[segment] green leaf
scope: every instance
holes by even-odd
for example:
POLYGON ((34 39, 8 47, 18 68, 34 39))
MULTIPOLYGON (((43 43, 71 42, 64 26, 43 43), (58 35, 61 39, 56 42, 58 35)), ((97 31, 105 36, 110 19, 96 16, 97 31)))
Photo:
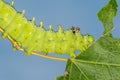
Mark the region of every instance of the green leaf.
POLYGON ((104 34, 106 34, 110 32, 111 32, 111 31, 113 28, 113 24, 112 19, 113 21, 114 16, 116 16, 117 8, 117 4, 116 0, 110 0, 110 2, 106 5, 99 11, 97 15, 98 15, 99 20, 103 23, 104 29, 104 34))
POLYGON ((97 40, 85 51, 79 55, 74 59, 70 59, 67 61, 66 70, 68 74, 65 76, 57 77, 57 79, 55 80, 120 80, 120 74, 119 76, 120 70, 120 39, 114 38, 111 33, 111 32, 113 28, 113 21, 112 23, 113 18, 116 14, 117 10, 117 4, 115 0, 110 0, 110 2, 98 12, 98 15, 100 22, 101 20, 104 26, 104 32, 102 36, 97 40))
POLYGON ((120 39, 113 38, 110 33, 109 35, 107 35, 103 37, 102 37, 93 44, 90 48, 80 55, 75 59, 72 59, 68 60, 66 68, 66 71, 68 71, 68 76, 66 76, 66 79, 65 78, 64 76, 64 79, 58 79, 56 80, 120 80, 120 74, 119 76, 120 70, 120 39))
POLYGON ((113 38, 110 33, 109 35, 107 35, 103 37, 102 37, 98 40, 87 50, 76 58, 77 59, 72 60, 72 59, 68 61, 66 69, 67 70, 69 74, 69 79, 67 80, 119 80, 120 78, 120 74, 119 76, 120 70, 120 39, 113 38))

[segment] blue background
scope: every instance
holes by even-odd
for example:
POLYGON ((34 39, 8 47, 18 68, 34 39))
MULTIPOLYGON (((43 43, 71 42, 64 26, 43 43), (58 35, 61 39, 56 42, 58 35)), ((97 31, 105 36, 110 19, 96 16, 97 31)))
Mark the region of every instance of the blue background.
MULTIPOLYGON (((47 30, 50 23, 53 26, 54 30, 57 30, 57 25, 61 24, 63 27, 63 29, 68 29, 72 26, 80 27, 81 31, 81 33, 85 34, 87 33, 93 35, 95 38, 96 39, 102 34, 103 30, 102 24, 101 23, 98 19, 96 13, 110 0, 14 0, 15 2, 15 7, 20 13, 24 8, 26 12, 25 15, 29 20, 34 16, 35 18, 36 16, 36 24, 39 25, 39 21, 43 21, 44 22, 44 26, 47 30)), ((54 80, 56 76, 63 75, 66 63, 66 62, 61 61, 57 61, 49 59, 47 59, 33 55, 29 56, 25 56, 22 51, 13 51, 11 45, 11 43, 6 39, 3 40, 0 36, 0 80, 54 80)), ((120 39, 120 9, 119 7, 118 12, 116 18, 114 18, 115 30, 114 28, 113 34, 115 37, 119 37, 120 39)), ((12 1, 10 0, 5 0, 10 3, 12 1)), ((120 4, 120 0, 116 0, 118 1, 118 4, 120 4)), ((62 57, 66 57, 66 55, 62 55, 62 57)))

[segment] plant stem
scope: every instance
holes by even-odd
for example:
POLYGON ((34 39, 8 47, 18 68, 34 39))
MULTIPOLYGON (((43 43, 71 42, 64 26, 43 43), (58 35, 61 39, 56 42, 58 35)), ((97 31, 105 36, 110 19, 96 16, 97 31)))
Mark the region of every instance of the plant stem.
POLYGON ((32 52, 32 54, 46 58, 57 60, 63 61, 67 61, 67 58, 62 58, 58 57, 50 56, 44 54, 40 54, 36 52, 32 52))

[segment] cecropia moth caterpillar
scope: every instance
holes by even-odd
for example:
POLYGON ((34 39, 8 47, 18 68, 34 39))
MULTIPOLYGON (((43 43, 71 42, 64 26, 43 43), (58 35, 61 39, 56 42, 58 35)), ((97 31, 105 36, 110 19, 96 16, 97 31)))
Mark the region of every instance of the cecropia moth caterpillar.
POLYGON ((76 30, 73 26, 71 28, 67 30, 63 30, 61 25, 58 26, 58 31, 53 31, 52 27, 53 26, 49 25, 49 30, 45 30, 43 27, 43 23, 41 22, 40 21, 40 26, 35 25, 34 21, 35 19, 34 17, 32 20, 28 20, 24 15, 25 11, 24 10, 21 12, 17 12, 14 7, 14 2, 13 2, 10 4, 7 3, 2 0, 0 0, 0 28, 5 31, 2 33, 2 37, 4 38, 8 36, 8 35, 12 37, 21 47, 25 49, 25 53, 28 55, 30 55, 33 51, 37 52, 41 52, 47 54, 53 53, 62 54, 67 53, 71 57, 75 57, 75 52, 76 50, 80 50, 80 52, 82 52, 86 50, 93 41, 94 41, 93 36, 87 35, 89 34, 83 35, 80 32, 80 30, 77 26, 76 30))

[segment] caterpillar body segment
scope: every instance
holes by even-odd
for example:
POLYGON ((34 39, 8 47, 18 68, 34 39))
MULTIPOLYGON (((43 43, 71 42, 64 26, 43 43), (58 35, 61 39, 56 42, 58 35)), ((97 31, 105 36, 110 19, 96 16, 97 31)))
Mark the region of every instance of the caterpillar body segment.
POLYGON ((13 8, 14 3, 13 1, 11 5, 7 3, 6 3, 2 0, 0 0, 0 28, 1 28, 5 31, 2 33, 2 37, 4 38, 8 36, 8 35, 12 37, 22 48, 24 48, 26 54, 29 55, 32 53, 30 52, 41 52, 46 54, 53 53, 62 54, 66 53, 72 57, 75 57, 75 52, 76 50, 85 51, 88 47, 93 41, 94 40, 93 37, 87 34, 86 35, 82 35, 79 30, 81 30, 77 27, 76 29, 72 26, 73 27, 67 30, 63 30, 61 25, 58 25, 58 31, 53 31, 52 26, 53 25, 49 25, 49 30, 45 30, 43 27, 43 23, 41 21, 39 26, 36 26, 34 22, 35 19, 34 16, 32 20, 27 20, 27 19, 24 15, 25 11, 24 9, 21 13, 16 11, 14 7, 13 8))

